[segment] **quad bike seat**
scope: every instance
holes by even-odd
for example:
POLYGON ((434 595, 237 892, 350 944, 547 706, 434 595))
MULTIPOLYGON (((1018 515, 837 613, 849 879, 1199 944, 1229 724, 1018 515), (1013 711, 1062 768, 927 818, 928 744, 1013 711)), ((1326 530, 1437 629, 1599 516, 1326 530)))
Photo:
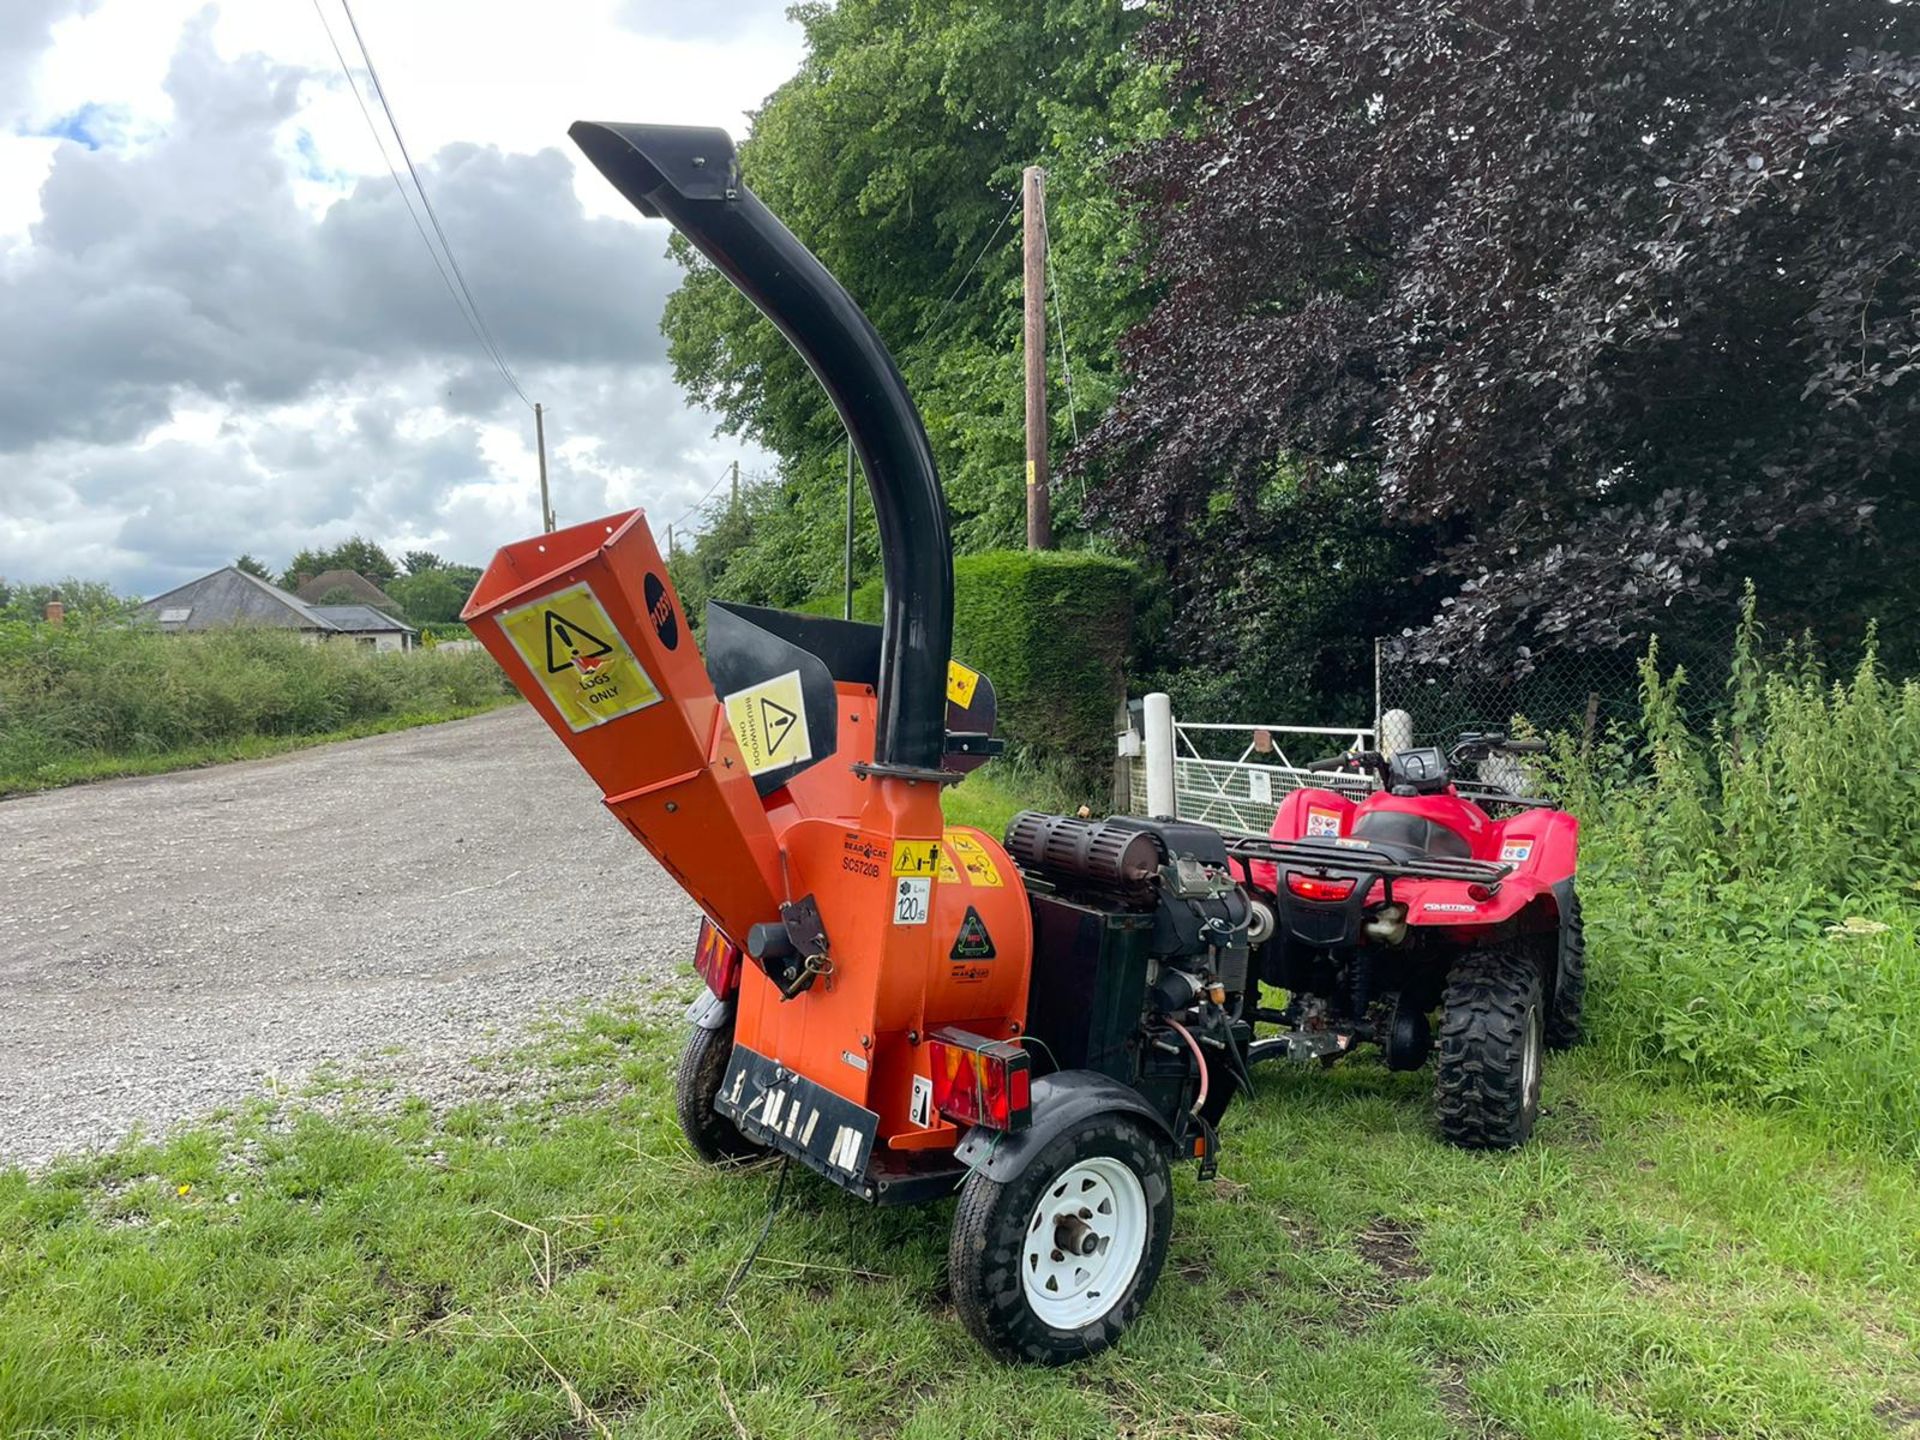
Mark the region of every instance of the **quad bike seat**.
POLYGON ((1404 860, 1416 860, 1428 858, 1467 860, 1473 858, 1469 841, 1454 831, 1422 816, 1388 810, 1370 810, 1356 818, 1351 832, 1354 837, 1366 840, 1371 847, 1404 860))

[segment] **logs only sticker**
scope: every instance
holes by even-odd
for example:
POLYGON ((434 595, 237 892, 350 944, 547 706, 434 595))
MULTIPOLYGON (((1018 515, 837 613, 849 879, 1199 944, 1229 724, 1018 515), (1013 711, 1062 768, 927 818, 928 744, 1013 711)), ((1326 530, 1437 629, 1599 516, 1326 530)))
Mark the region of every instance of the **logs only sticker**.
POLYGON ((801 763, 813 758, 805 712, 800 672, 796 669, 731 694, 725 700, 727 715, 749 773, 755 775, 801 763))
POLYGON ((580 732, 660 702, 662 694, 621 636, 589 585, 583 582, 503 614, 497 621, 571 730, 580 732))

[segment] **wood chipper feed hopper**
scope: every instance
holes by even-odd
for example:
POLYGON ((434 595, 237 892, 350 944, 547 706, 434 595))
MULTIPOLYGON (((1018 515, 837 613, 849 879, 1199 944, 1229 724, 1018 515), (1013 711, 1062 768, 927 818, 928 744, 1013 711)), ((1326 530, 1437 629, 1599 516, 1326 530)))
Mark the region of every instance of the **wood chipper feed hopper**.
POLYGON ((952 1241, 955 1301, 970 1331, 1003 1354, 1050 1361, 1103 1349, 1145 1303, 1163 1259, 1171 1213, 1167 1158, 1212 1155, 1213 1119, 1235 1086, 1248 1027, 1226 1008, 1218 960, 1245 986, 1249 911, 1214 832, 1163 824, 1023 815, 1008 834, 1021 863, 991 835, 943 823, 939 791, 993 753, 994 691, 988 678, 950 660, 954 575, 946 512, 921 419, 886 348, 851 298, 740 181, 732 142, 719 130, 581 123, 570 132, 591 160, 644 214, 664 216, 766 313, 808 361, 844 420, 873 492, 885 572, 884 622, 878 627, 720 603, 708 607, 704 660, 641 513, 628 512, 509 545, 491 561, 462 617, 605 793, 605 803, 703 910, 695 964, 706 983, 676 1081, 682 1125, 696 1150, 716 1163, 777 1150, 867 1201, 893 1205, 965 1190, 952 1241), (1052 941, 1036 959, 1036 922, 1052 941))

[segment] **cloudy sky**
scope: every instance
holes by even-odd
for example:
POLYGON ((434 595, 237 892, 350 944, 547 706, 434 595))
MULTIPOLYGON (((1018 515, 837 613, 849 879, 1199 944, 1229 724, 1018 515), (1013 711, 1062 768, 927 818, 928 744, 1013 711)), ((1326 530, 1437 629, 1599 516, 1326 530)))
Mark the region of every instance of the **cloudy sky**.
MULTIPOLYGON (((277 569, 298 549, 364 533, 393 549, 428 548, 471 563, 539 527, 532 417, 486 358, 436 272, 329 45, 322 14, 354 57, 338 1, 260 0, 0 0, 0 577, 27 580, 79 575, 151 595, 250 551, 277 569)), ((721 437, 673 386, 657 321, 676 278, 663 221, 640 219, 574 152, 564 132, 577 117, 717 124, 743 134, 747 112, 797 67, 802 43, 775 0, 349 0, 427 189, 489 326, 529 397, 545 403, 555 505, 563 524, 642 504, 659 530, 685 513, 734 457, 753 469, 765 458, 721 437)))

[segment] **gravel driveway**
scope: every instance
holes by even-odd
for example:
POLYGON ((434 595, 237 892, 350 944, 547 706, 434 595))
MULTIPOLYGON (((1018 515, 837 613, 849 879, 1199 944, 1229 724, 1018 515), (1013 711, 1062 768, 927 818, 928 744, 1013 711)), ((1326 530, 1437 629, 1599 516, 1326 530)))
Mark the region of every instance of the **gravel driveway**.
POLYGON ((111 1144, 136 1125, 152 1132, 279 1084, 299 1084, 325 1063, 374 1073, 437 1101, 457 1099, 486 1084, 472 1057, 514 1044, 536 1017, 571 999, 649 997, 691 954, 697 912, 600 803, 597 789, 529 708, 519 705, 477 718, 198 771, 89 785, 0 803, 0 1164, 41 1162, 59 1152, 111 1144), (577 949, 578 932, 614 941, 577 949))

